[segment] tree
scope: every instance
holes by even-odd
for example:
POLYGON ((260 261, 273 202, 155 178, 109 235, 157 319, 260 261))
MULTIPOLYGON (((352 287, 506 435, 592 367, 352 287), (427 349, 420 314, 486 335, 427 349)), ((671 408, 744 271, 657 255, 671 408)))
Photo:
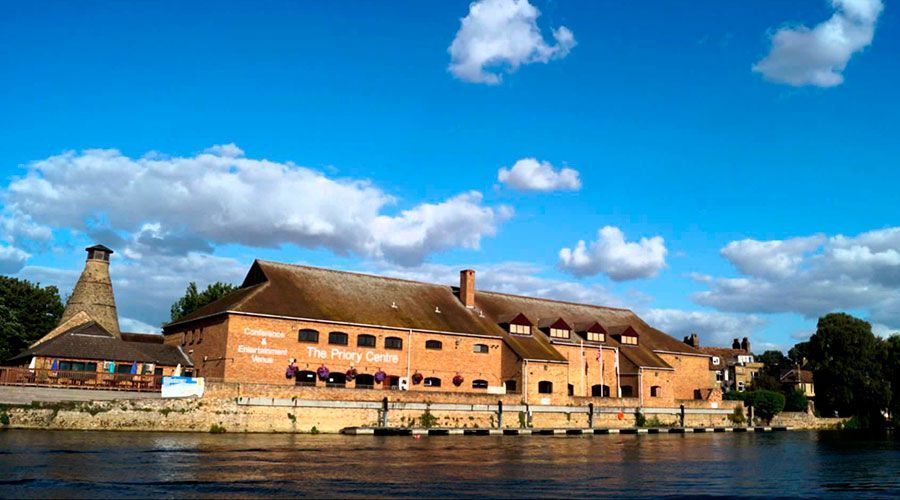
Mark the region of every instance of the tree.
POLYGON ((876 426, 882 424, 881 412, 888 407, 891 400, 891 387, 884 374, 884 360, 888 345, 873 335, 870 323, 843 313, 831 313, 819 319, 816 332, 810 339, 808 349, 809 361, 813 371, 816 390, 816 405, 823 415, 858 416, 863 427, 876 426))
POLYGON ((900 427, 900 334, 895 333, 888 338, 885 342, 886 347, 883 365, 885 375, 890 384, 892 397, 889 408, 894 427, 900 427))
POLYGON ((40 284, 5 276, 0 276, 0 362, 4 361, 26 349, 29 345, 43 336, 57 325, 62 315, 64 308, 59 296, 58 289, 54 286, 41 287, 40 284))
POLYGON ((750 390, 767 390, 780 392, 782 389, 782 385, 779 379, 765 371, 761 371, 752 382, 751 385, 750 390))
POLYGON ((190 282, 186 289, 185 295, 178 299, 171 307, 171 321, 176 321, 196 310, 221 298, 237 289, 235 285, 220 282, 216 282, 207 286, 206 290, 199 292, 196 282, 190 282))
POLYGON ((754 415, 768 422, 777 414, 784 410, 785 404, 785 399, 784 395, 778 392, 766 390, 759 390, 751 392, 747 397, 746 402, 749 406, 754 407, 754 415))
POLYGON ((781 351, 773 350, 769 350, 756 357, 757 361, 764 363, 764 373, 776 379, 780 378, 781 373, 791 366, 791 362, 781 351))
POLYGON ((788 351, 788 359, 790 360, 792 365, 805 365, 805 361, 809 359, 809 341, 805 341, 797 344, 788 351))
POLYGON ((785 395, 785 411, 798 412, 804 412, 808 411, 809 403, 806 395, 801 389, 791 389, 785 395))

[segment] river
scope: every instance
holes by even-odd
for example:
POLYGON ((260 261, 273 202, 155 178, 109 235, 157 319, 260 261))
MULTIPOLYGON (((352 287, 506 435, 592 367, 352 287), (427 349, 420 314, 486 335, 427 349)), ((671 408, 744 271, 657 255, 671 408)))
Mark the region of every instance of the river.
POLYGON ((606 435, 575 437, 384 437, 320 435, 193 434, 0 430, 0 497, 235 497, 258 496, 285 497, 445 496, 466 497, 579 497, 602 494, 623 497, 658 496, 804 496, 879 497, 900 495, 900 441, 887 436, 871 437, 835 432, 786 432, 735 434, 641 435, 606 435))

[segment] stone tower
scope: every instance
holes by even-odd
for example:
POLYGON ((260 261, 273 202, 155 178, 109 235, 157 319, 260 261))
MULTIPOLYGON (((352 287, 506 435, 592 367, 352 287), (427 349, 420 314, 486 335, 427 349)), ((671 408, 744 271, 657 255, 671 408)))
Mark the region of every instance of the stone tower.
POLYGON ((64 323, 80 312, 85 312, 95 321, 118 338, 120 334, 117 312, 109 270, 109 261, 112 250, 102 245, 95 245, 85 249, 88 253, 84 269, 72 293, 67 302, 60 324, 64 323))

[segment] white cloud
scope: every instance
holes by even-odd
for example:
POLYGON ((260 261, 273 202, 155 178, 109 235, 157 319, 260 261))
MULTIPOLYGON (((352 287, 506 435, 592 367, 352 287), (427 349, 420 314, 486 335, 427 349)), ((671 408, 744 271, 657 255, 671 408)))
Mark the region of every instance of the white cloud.
POLYGON ((822 87, 838 86, 844 81, 843 72, 852 55, 870 45, 873 38, 877 20, 883 8, 882 0, 831 0, 835 11, 831 18, 810 29, 805 26, 789 27, 780 29, 772 35, 772 46, 768 55, 753 66, 753 71, 760 73, 769 80, 794 86, 812 85, 822 87))
POLYGON ((238 157, 240 149, 233 145, 212 147, 216 154, 206 153, 190 157, 162 158, 157 156, 132 159, 114 150, 88 150, 80 153, 70 152, 28 164, 25 177, 14 179, 2 195, 6 212, 43 227, 74 229, 85 232, 107 231, 107 235, 137 233, 132 249, 152 247, 170 252, 210 251, 210 244, 234 243, 255 247, 274 247, 287 243, 309 248, 325 247, 338 254, 354 254, 369 258, 385 258, 408 265, 417 264, 433 253, 452 248, 478 248, 482 237, 494 235, 498 226, 512 214, 509 208, 483 206, 480 193, 468 192, 438 203, 423 203, 392 216, 384 211, 397 200, 366 181, 330 178, 320 172, 292 164, 238 157))
POLYGON ((4 245, 0 245, 0 274, 14 274, 23 268, 29 256, 28 253, 16 247, 4 245))
POLYGON ((124 332, 141 333, 161 333, 161 327, 158 325, 154 326, 135 319, 120 316, 119 321, 120 330, 124 332))
POLYGON ((581 189, 581 183, 578 170, 565 167, 559 170, 554 169, 553 165, 548 162, 540 162, 534 158, 525 158, 517 161, 511 169, 501 168, 498 172, 498 180, 514 189, 524 191, 539 191, 544 192, 562 190, 575 191, 581 189))
POLYGON ((839 235, 830 237, 814 236, 781 241, 758 241, 748 240, 729 244, 721 253, 746 275, 734 278, 708 278, 704 281, 710 289, 693 295, 695 302, 722 310, 757 313, 793 312, 812 319, 835 310, 857 310, 866 312, 872 321, 882 323, 891 328, 900 328, 900 226, 863 233, 853 237, 839 235), (769 252, 759 252, 760 248, 785 250, 781 254, 769 252))
POLYGON ((551 60, 565 57, 576 44, 573 33, 563 25, 552 32, 556 44, 550 45, 546 42, 536 21, 541 12, 526 0, 479 0, 470 4, 468 15, 461 20, 461 26, 448 50, 451 56, 450 72, 458 78, 472 83, 498 84, 502 80, 501 69, 511 73, 517 70, 520 65, 538 62, 546 63, 551 60))
POLYGON ((716 312, 686 311, 673 309, 649 309, 643 313, 643 318, 651 325, 679 339, 694 332, 699 335, 701 345, 711 346, 730 347, 733 339, 738 338, 749 337, 752 341, 754 331, 765 324, 765 320, 753 315, 733 315, 716 312))
POLYGON ((559 251, 559 266, 564 270, 576 276, 589 276, 601 273, 616 281, 653 277, 666 265, 665 259, 667 252, 663 237, 641 238, 639 242, 626 242, 622 231, 618 227, 607 226, 599 230, 597 240, 587 245, 584 240, 579 241, 574 249, 564 248, 559 251))
POLYGON ((234 143, 229 143, 227 144, 215 145, 205 149, 204 153, 212 154, 219 156, 236 158, 244 156, 245 152, 234 143))

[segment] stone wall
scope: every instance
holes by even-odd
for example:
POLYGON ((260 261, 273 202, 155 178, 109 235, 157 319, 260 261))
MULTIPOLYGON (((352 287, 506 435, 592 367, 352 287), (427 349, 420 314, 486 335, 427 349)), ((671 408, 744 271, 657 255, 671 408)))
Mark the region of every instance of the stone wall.
POLYGON ((845 418, 829 418, 817 417, 809 413, 801 412, 784 412, 775 416, 770 423, 770 425, 777 426, 783 426, 801 429, 839 429, 841 425, 849 419, 845 418))

